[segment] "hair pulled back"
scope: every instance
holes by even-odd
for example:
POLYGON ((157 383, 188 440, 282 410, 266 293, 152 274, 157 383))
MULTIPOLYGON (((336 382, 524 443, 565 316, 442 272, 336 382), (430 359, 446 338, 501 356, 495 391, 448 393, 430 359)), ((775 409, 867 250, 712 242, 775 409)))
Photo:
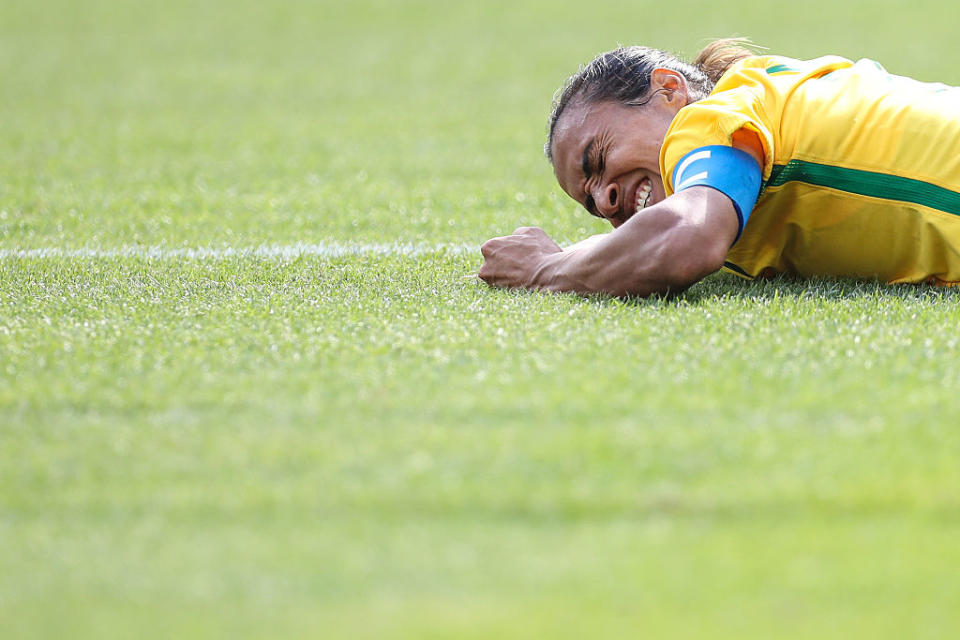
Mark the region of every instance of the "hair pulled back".
POLYGON ((712 41, 699 53, 692 63, 687 63, 669 52, 641 46, 621 47, 599 55, 567 80, 555 96, 548 123, 548 136, 544 151, 547 157, 553 163, 552 146, 554 130, 561 115, 570 104, 609 101, 629 106, 639 106, 647 103, 652 72, 660 67, 682 74, 690 87, 692 101, 707 97, 723 74, 735 63, 754 54, 749 48, 750 42, 739 37, 712 41))

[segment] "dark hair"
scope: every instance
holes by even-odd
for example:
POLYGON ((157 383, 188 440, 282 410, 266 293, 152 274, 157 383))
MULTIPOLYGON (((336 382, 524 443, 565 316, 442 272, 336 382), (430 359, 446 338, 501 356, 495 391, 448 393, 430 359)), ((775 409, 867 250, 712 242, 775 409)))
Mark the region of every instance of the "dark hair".
POLYGON ((555 127, 564 110, 573 102, 586 103, 610 101, 629 106, 640 106, 647 103, 651 74, 656 68, 665 68, 682 74, 690 87, 693 101, 708 96, 718 80, 735 62, 755 54, 747 47, 751 44, 746 39, 730 38, 713 41, 703 49, 692 63, 687 63, 670 53, 661 50, 638 46, 623 47, 601 54, 568 79, 556 94, 548 123, 548 137, 544 149, 546 155, 553 164, 552 144, 555 127))

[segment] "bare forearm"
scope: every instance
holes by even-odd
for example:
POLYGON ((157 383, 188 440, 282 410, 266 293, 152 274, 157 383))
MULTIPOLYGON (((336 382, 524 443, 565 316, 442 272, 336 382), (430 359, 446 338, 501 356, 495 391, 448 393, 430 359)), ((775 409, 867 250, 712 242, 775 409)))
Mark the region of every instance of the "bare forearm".
POLYGON ((606 233, 590 236, 565 248, 564 251, 573 251, 573 250, 591 247, 602 241, 610 234, 606 233))
POLYGON ((480 248, 485 260, 478 273, 479 277, 492 286, 574 292, 586 294, 603 293, 619 296, 634 295, 643 296, 682 289, 721 267, 727 251, 736 236, 738 225, 736 212, 728 196, 707 187, 693 187, 643 210, 610 233, 578 244, 564 251, 538 227, 520 227, 511 235, 490 239, 480 248))
POLYGON ((532 286, 543 290, 642 296, 681 290, 716 270, 722 265, 726 250, 736 233, 735 221, 732 227, 728 217, 723 215, 710 219, 699 219, 695 211, 707 211, 707 200, 716 208, 718 194, 703 192, 668 199, 633 218, 613 232, 544 258, 534 275, 532 286))
POLYGON ((583 246, 576 246, 545 258, 533 279, 533 288, 557 292, 573 292, 585 294, 602 293, 618 296, 634 295, 643 296, 675 290, 687 286, 691 283, 679 280, 673 270, 668 268, 670 259, 662 242, 657 245, 656 237, 627 246, 624 240, 608 233, 608 236, 583 246))

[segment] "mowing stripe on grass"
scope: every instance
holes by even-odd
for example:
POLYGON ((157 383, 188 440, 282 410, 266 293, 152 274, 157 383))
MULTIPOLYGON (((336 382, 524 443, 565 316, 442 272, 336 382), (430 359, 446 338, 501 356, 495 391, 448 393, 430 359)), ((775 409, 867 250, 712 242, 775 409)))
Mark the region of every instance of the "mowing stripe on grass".
POLYGON ((124 246, 112 248, 84 248, 70 249, 57 247, 0 249, 0 260, 65 258, 84 259, 131 258, 145 258, 161 260, 192 259, 208 259, 215 260, 242 257, 289 259, 304 256, 331 258, 359 255, 397 255, 413 257, 433 253, 447 253, 458 254, 479 253, 479 245, 462 243, 368 243, 344 244, 332 243, 300 243, 289 245, 263 245, 237 248, 229 247, 212 247, 184 248, 157 246, 124 246))

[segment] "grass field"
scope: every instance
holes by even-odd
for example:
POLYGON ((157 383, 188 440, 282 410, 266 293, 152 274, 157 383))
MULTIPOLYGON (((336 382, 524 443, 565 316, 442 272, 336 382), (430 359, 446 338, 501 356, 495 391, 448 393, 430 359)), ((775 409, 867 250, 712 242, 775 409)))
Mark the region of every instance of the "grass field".
POLYGON ((591 6, 560 0, 289 2, 36 2, 0 3, 0 637, 651 638, 956 638, 960 623, 960 291, 831 280, 749 283, 718 273, 674 300, 626 301, 494 291, 461 276, 477 271, 481 242, 530 223, 567 242, 604 229, 562 196, 540 151, 551 93, 576 65, 617 44, 640 42, 693 54, 710 37, 747 34, 776 52, 807 58, 829 53, 877 59, 894 72, 959 84, 952 3, 810 2, 801 5, 610 2, 591 6))

